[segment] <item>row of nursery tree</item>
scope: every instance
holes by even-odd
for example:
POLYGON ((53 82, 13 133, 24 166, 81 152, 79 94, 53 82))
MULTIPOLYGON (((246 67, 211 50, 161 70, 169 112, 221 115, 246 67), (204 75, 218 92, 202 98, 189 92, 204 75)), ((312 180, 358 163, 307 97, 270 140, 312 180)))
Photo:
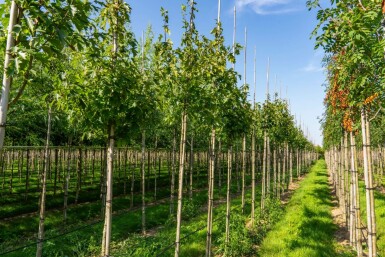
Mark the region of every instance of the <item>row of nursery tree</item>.
MULTIPOLYGON (((230 207, 230 192, 233 145, 242 145, 243 175, 246 163, 246 151, 250 151, 252 183, 252 208, 251 219, 254 223, 256 172, 262 175, 262 209, 266 198, 270 197, 271 183, 277 191, 276 177, 271 181, 271 166, 276 164, 277 156, 282 154, 283 168, 289 171, 291 183, 293 162, 297 169, 302 165, 308 166, 316 157, 313 147, 296 124, 286 101, 267 95, 267 100, 261 104, 247 102, 248 87, 245 73, 242 87, 237 86, 240 77, 233 67, 242 47, 234 41, 232 46, 225 45, 220 17, 220 0, 218 16, 210 36, 201 35, 195 26, 196 4, 193 0, 182 6, 183 16, 182 26, 183 32, 180 45, 175 46, 169 37, 169 13, 162 9, 164 33, 156 37, 150 28, 137 39, 130 27, 130 6, 123 0, 95 1, 68 0, 46 1, 35 1, 13 0, 1 5, 1 28, 7 32, 1 35, 4 69, 2 92, 0 103, 0 149, 5 153, 4 145, 45 145, 43 167, 39 173, 40 205, 40 217, 37 250, 37 256, 41 256, 43 251, 47 179, 50 169, 50 146, 100 146, 106 149, 103 180, 105 185, 104 210, 104 226, 101 256, 110 256, 111 226, 115 159, 117 155, 116 145, 137 147, 141 150, 142 191, 145 190, 144 168, 147 147, 166 148, 172 150, 172 166, 179 166, 171 171, 171 201, 177 198, 175 256, 179 256, 181 234, 183 189, 188 149, 208 149, 207 172, 208 203, 207 240, 207 256, 211 255, 211 239, 214 191, 214 182, 218 152, 227 151, 228 166, 227 179, 227 203, 230 207), (256 153, 257 147, 262 157, 262 170, 256 170, 256 153)), ((228 207, 226 233, 229 233, 230 208, 228 207)))
POLYGON ((376 190, 380 190, 383 186, 383 148, 385 136, 383 131, 384 121, 384 70, 385 66, 384 57, 385 46, 384 35, 384 17, 385 9, 383 1, 351 0, 330 1, 327 7, 321 6, 319 0, 308 1, 308 7, 318 9, 318 17, 319 23, 312 34, 316 39, 316 48, 321 47, 325 50, 324 64, 327 74, 326 96, 325 101, 326 111, 323 118, 323 125, 324 145, 327 150, 326 157, 333 179, 339 202, 346 215, 345 220, 350 233, 350 243, 357 251, 357 256, 362 256, 366 251, 369 257, 378 256, 374 196, 376 190), (360 189, 363 185, 358 182, 364 179, 365 198, 366 206, 360 205, 360 189), (366 217, 362 215, 362 209, 366 209, 366 217))

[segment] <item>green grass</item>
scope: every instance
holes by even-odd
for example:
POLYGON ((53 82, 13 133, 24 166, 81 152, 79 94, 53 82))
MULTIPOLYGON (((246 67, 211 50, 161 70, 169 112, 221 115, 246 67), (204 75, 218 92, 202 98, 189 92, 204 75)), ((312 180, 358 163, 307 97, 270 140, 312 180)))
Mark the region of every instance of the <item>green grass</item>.
POLYGON ((333 206, 328 181, 326 166, 325 162, 322 160, 316 163, 307 177, 300 183, 300 187, 293 195, 286 208, 286 213, 284 216, 268 234, 262 243, 258 256, 275 257, 289 257, 287 256, 300 257, 355 256, 355 255, 340 247, 334 239, 334 234, 337 228, 332 219, 331 212, 333 206))
POLYGON ((381 256, 385 256, 385 195, 377 191, 375 193, 375 209, 376 213, 377 231, 377 239, 378 255, 381 256))

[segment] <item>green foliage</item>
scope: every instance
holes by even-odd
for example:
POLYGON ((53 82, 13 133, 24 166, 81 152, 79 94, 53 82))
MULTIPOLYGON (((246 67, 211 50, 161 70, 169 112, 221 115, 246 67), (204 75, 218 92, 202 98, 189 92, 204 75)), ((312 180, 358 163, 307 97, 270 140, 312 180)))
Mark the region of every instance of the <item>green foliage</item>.
MULTIPOLYGON (((218 253, 223 254, 222 256, 250 256, 254 252, 252 235, 246 225, 247 220, 245 216, 236 212, 231 215, 230 224, 230 237, 229 242, 226 246, 225 237, 225 231, 222 231, 221 236, 217 241, 221 244, 218 248, 218 253)), ((221 227, 225 228, 225 224, 222 222, 221 227)))
POLYGON ((274 199, 267 199, 265 202, 265 210, 257 213, 256 218, 256 222, 255 226, 251 230, 252 237, 253 239, 253 244, 260 245, 267 234, 281 218, 284 212, 284 210, 280 200, 274 199))
POLYGON ((199 212, 199 204, 194 200, 187 199, 185 200, 184 200, 182 208, 183 218, 186 219, 191 219, 191 218, 196 216, 199 212))
POLYGON ((384 90, 384 77, 381 75, 385 69, 384 62, 384 19, 381 9, 382 1, 355 1, 347 0, 339 1, 331 0, 329 8, 321 8, 319 0, 307 1, 309 9, 318 8, 317 18, 319 23, 315 28, 312 35, 316 40, 315 48, 322 47, 325 52, 324 64, 328 73, 328 84, 326 88, 327 94, 325 100, 326 111, 322 120, 325 147, 328 148, 338 143, 344 130, 349 132, 359 130, 360 118, 360 109, 365 108, 372 116, 379 108, 383 108, 384 90))
MULTIPOLYGON (((13 33, 16 40, 16 44, 12 51, 15 58, 13 58, 10 67, 7 71, 8 75, 18 75, 23 76, 26 81, 30 75, 36 75, 39 71, 31 64, 34 59, 44 66, 47 61, 52 57, 64 57, 63 52, 65 48, 70 48, 73 50, 81 50, 87 42, 82 31, 88 29, 90 24, 90 15, 95 7, 88 1, 74 0, 76 1, 64 1, 60 0, 50 1, 31 1, 22 0, 17 1, 21 16, 17 24, 14 28, 13 33)), ((10 5, 11 1, 5 1, 0 7, 0 16, 2 27, 6 28, 8 24, 10 5)), ((1 42, 5 42, 6 35, 2 34, 1 42)))

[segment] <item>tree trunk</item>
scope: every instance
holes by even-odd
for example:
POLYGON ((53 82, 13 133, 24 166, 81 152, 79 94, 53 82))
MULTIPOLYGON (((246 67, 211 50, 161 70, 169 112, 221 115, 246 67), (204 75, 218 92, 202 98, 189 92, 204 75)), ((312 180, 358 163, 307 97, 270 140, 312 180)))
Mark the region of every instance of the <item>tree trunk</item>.
POLYGON ((154 174, 154 199, 156 202, 157 196, 157 165, 158 151, 157 146, 158 142, 158 138, 157 135, 155 141, 154 158, 154 162, 153 166, 154 174))
POLYGON ((246 136, 244 133, 243 137, 242 146, 242 207, 241 205, 242 210, 242 214, 244 214, 245 202, 245 179, 246 161, 246 136))
POLYGON ((113 161, 114 157, 115 131, 115 125, 111 122, 108 127, 108 141, 107 156, 106 179, 106 204, 105 215, 103 235, 102 250, 101 256, 106 257, 110 256, 110 244, 111 238, 112 216, 112 210, 113 188, 113 161))
POLYGON ((270 189, 271 171, 270 165, 271 163, 270 144, 270 139, 268 134, 267 136, 267 162, 266 167, 265 188, 265 198, 269 198, 270 196, 270 189))
POLYGON ((148 177, 147 178, 145 181, 147 182, 147 187, 146 191, 149 191, 150 189, 150 184, 151 180, 150 182, 151 168, 151 152, 150 150, 146 151, 148 152, 147 157, 147 174, 144 174, 148 177))
POLYGON ((352 183, 351 188, 351 206, 350 225, 352 232, 351 241, 357 252, 357 256, 360 257, 363 255, 362 248, 362 236, 360 210, 360 200, 358 180, 357 161, 357 155, 356 151, 355 138, 352 131, 350 132, 351 152, 350 151, 351 157, 351 179, 352 183))
POLYGON ((293 153, 292 148, 290 148, 289 153, 289 168, 290 184, 293 183, 293 160, 292 162, 293 157, 293 153))
POLYGON ((219 140, 218 145, 218 150, 217 157, 216 159, 217 163, 216 167, 218 171, 218 188, 222 188, 222 157, 221 140, 219 140))
POLYGON ((281 156, 282 156, 280 147, 278 145, 277 154, 277 172, 278 176, 277 189, 277 198, 280 199, 281 199, 282 186, 281 179, 281 160, 282 160, 281 156))
POLYGON ((67 156, 67 167, 66 171, 67 171, 65 180, 64 191, 64 209, 63 207, 64 223, 65 223, 67 219, 68 198, 68 194, 70 178, 71 164, 71 150, 69 146, 67 156))
POLYGON ((226 249, 227 251, 227 247, 230 241, 230 221, 231 201, 231 183, 232 163, 232 144, 230 144, 228 150, 228 160, 227 167, 228 165, 227 178, 227 196, 226 200, 227 204, 226 213, 226 249))
POLYGON ((131 186, 130 191, 131 195, 130 200, 130 208, 133 208, 134 204, 134 195, 135 179, 135 170, 136 168, 134 163, 134 159, 135 151, 132 152, 131 173, 131 186))
MULTIPOLYGON (((10 192, 11 196, 13 192, 13 185, 14 169, 14 165, 15 161, 14 163, 15 153, 15 149, 12 149, 11 167, 11 168, 10 185, 9 183, 10 187, 10 192)), ((40 174, 39 174, 40 176, 42 175, 40 174)))
POLYGON ((377 257, 376 250, 376 231, 374 203, 373 186, 373 177, 371 167, 370 149, 369 124, 367 117, 366 110, 362 108, 361 113, 361 122, 362 128, 363 146, 364 168, 364 172, 366 191, 366 201, 367 217, 368 237, 368 241, 369 257, 377 257))
POLYGON ((129 156, 128 155, 128 149, 126 148, 124 152, 124 179, 123 192, 124 196, 126 196, 127 184, 128 178, 129 180, 127 173, 128 170, 129 172, 129 167, 128 160, 129 156))
MULTIPOLYGON (((25 193, 25 199, 26 201, 28 197, 29 185, 30 169, 29 165, 30 159, 30 149, 27 149, 27 153, 26 168, 26 176, 25 193)), ((4 174, 3 175, 4 177, 4 174)))
POLYGON ((208 201, 208 209, 207 228, 206 249, 206 257, 211 257, 212 253, 211 252, 212 230, 213 201, 214 183, 215 158, 215 148, 216 134, 216 130, 212 128, 211 139, 211 150, 209 162, 209 180, 208 201))
POLYGON ((287 181, 286 166, 287 153, 286 149, 286 145, 284 142, 283 147, 283 153, 282 170, 282 194, 284 194, 285 190, 285 186, 287 185, 287 181))
POLYGON ((235 166, 236 172, 236 176, 237 188, 237 192, 238 194, 241 190, 240 189, 240 184, 239 165, 240 167, 239 163, 239 159, 238 144, 236 147, 235 159, 235 163, 236 167, 235 166))
MULTIPOLYGON (((341 161, 340 182, 341 183, 340 190, 340 208, 342 209, 343 213, 343 218, 345 218, 345 176, 345 162, 346 164, 345 155, 345 148, 344 139, 342 136, 341 140, 340 163, 341 161)), ((345 222, 346 224, 346 219, 345 222)))
POLYGON ((252 157, 251 155, 252 177, 252 187, 251 212, 251 221, 252 227, 254 227, 255 221, 255 187, 256 183, 255 170, 255 161, 256 163, 255 156, 255 128, 253 128, 251 141, 251 151, 252 157))
MULTIPOLYGON (((146 235, 146 204, 145 200, 146 184, 145 164, 146 158, 145 160, 146 154, 146 149, 145 140, 146 136, 145 134, 145 130, 143 130, 142 133, 142 141, 141 160, 141 172, 142 198, 142 235, 146 235)), ((147 164, 150 165, 150 163, 147 164)))
POLYGON ((108 149, 104 148, 101 153, 101 172, 100 179, 101 197, 101 217, 105 216, 106 199, 107 183, 107 178, 106 180, 107 172, 107 150, 108 149))
MULTIPOLYGON (((54 189, 53 187, 54 193, 54 197, 56 194, 57 181, 58 175, 58 165, 59 159, 58 161, 59 154, 59 150, 57 149, 55 149, 55 162, 54 179, 54 189)), ((27 167, 28 165, 28 160, 27 162, 27 167)))
POLYGON ((190 149, 190 179, 189 194, 190 200, 192 200, 193 194, 193 180, 194 162, 194 156, 193 145, 194 139, 192 136, 191 140, 190 149))
POLYGON ((41 257, 43 252, 44 230, 45 211, 46 197, 46 185, 47 173, 49 162, 49 151, 51 128, 51 119, 52 113, 51 106, 49 106, 48 115, 48 124, 46 142, 44 154, 44 164, 43 173, 41 174, 42 188, 40 199, 39 229, 38 234, 38 239, 36 257, 41 257))
POLYGON ((75 204, 79 203, 78 202, 79 195, 81 188, 82 181, 83 165, 82 149, 80 147, 78 150, 77 168, 77 180, 76 189, 75 204))
POLYGON ((264 151, 263 156, 263 160, 262 179, 262 186, 261 203, 261 211, 263 211, 265 206, 266 189, 265 184, 266 186, 266 179, 267 161, 267 133, 265 130, 264 135, 264 147, 263 151, 264 151))
POLYGON ((274 196, 277 197, 278 197, 279 193, 278 194, 277 179, 277 150, 275 145, 273 152, 273 183, 273 188, 274 196))
POLYGON ((350 207, 352 203, 350 200, 351 188, 350 189, 351 181, 350 177, 349 158, 350 158, 349 153, 348 137, 348 133, 346 132, 345 131, 344 138, 344 143, 345 149, 344 153, 345 157, 345 194, 346 192, 345 199, 345 216, 346 226, 348 227, 349 231, 351 230, 350 225, 349 219, 350 213, 350 207))
POLYGON ((183 186, 183 181, 185 158, 186 147, 187 129, 187 114, 186 110, 183 110, 182 116, 181 129, 180 151, 179 158, 179 165, 178 192, 178 196, 177 219, 176 236, 175 245, 175 257, 178 257, 180 253, 180 233, 182 217, 182 208, 183 186))
POLYGON ((170 215, 174 216, 174 203, 175 185, 175 179, 176 161, 176 130, 174 127, 173 139, 172 148, 173 146, 171 159, 172 164, 171 171, 171 184, 170 201, 170 215))

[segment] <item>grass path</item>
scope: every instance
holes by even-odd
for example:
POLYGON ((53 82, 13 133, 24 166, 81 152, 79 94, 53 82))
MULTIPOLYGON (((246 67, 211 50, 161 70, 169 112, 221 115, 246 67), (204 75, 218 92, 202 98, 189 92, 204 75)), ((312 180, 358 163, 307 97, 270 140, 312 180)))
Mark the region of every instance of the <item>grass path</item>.
POLYGON ((346 256, 353 256, 346 252, 338 245, 334 238, 334 234, 337 228, 333 221, 331 214, 333 206, 331 193, 329 188, 327 171, 325 161, 319 160, 312 168, 307 177, 300 183, 300 187, 293 195, 286 207, 285 214, 282 218, 268 234, 264 240, 259 251, 259 256, 274 257, 286 257, 290 256, 301 257, 346 256))

